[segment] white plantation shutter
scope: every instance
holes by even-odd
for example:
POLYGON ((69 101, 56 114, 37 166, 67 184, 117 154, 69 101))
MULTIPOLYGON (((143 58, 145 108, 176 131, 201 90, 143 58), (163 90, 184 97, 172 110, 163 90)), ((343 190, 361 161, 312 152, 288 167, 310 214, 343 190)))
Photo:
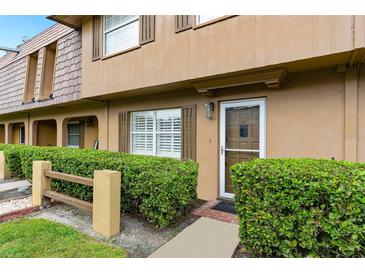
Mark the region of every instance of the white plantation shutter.
POLYGON ((179 158, 181 154, 181 109, 168 109, 170 110, 146 111, 132 113, 131 120, 132 125, 131 129, 132 149, 132 153, 139 154, 173 157, 179 158))
POLYGON ((174 109, 172 110, 162 110, 156 112, 157 118, 157 155, 159 156, 176 157, 180 157, 181 147, 181 109, 174 109))
POLYGON ((138 154, 142 154, 153 155, 154 153, 153 139, 154 125, 154 113, 150 111, 146 111, 142 112, 133 112, 132 115, 132 153, 138 154))
POLYGON ((104 31, 105 39, 105 55, 107 55, 133 47, 139 45, 139 16, 135 15, 113 15, 111 16, 105 16, 105 27, 104 31))

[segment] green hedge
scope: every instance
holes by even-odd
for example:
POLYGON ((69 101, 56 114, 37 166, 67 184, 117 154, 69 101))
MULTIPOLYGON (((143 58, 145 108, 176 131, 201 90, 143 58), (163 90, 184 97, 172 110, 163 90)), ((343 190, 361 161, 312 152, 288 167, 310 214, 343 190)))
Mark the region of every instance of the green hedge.
MULTIPOLYGON (((168 226, 178 218, 196 199, 197 175, 198 171, 197 164, 192 161, 183 162, 175 159, 168 158, 134 155, 107 151, 65 148, 61 147, 39 147, 23 145, 8 145, 0 144, 0 150, 4 151, 9 171, 13 176, 20 177, 32 178, 32 161, 37 160, 51 160, 53 170, 76 175, 92 178, 94 170, 107 169, 121 171, 121 208, 123 212, 141 213, 146 220, 160 227, 168 226)), ((52 189, 83 200, 92 201, 92 188, 90 187, 56 180, 52 180, 52 189)))
POLYGON ((238 163, 231 168, 235 197, 235 205, 240 221, 240 227, 239 234, 242 245, 246 251, 256 256, 275 257, 365 257, 365 164, 353 163, 343 161, 304 159, 258 159, 247 163, 238 163))

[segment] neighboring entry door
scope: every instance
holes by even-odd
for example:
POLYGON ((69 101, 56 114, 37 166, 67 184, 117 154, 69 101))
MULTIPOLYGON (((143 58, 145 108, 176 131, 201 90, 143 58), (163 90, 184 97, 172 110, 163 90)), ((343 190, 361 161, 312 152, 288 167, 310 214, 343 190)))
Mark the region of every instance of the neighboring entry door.
POLYGON ((230 168, 234 163, 249 161, 255 158, 265 158, 265 99, 257 99, 253 100, 242 100, 238 101, 222 102, 220 106, 220 197, 233 198, 233 192, 230 174, 230 168))

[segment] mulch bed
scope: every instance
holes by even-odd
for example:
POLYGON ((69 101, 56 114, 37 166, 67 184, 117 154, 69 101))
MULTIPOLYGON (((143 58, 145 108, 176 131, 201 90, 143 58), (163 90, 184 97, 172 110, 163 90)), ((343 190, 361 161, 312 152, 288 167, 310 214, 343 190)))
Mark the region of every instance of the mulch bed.
POLYGON ((243 251, 242 249, 242 245, 240 244, 239 244, 236 249, 232 257, 233 258, 255 258, 255 256, 252 256, 252 255, 248 253, 243 251))

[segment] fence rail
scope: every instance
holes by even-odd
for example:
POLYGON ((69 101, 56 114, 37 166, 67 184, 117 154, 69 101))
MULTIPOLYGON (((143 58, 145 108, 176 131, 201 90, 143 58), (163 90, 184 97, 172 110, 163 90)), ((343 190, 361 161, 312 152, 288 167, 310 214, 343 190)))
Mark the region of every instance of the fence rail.
POLYGON ((46 197, 59 201, 72 206, 86 210, 90 212, 94 211, 93 210, 93 204, 89 202, 88 202, 75 198, 53 191, 47 190, 49 191, 45 191, 43 195, 46 197))
POLYGON ((48 170, 44 172, 45 176, 55 179, 57 179, 80 184, 89 186, 93 186, 94 182, 93 183, 93 179, 79 176, 64 173, 48 170))

